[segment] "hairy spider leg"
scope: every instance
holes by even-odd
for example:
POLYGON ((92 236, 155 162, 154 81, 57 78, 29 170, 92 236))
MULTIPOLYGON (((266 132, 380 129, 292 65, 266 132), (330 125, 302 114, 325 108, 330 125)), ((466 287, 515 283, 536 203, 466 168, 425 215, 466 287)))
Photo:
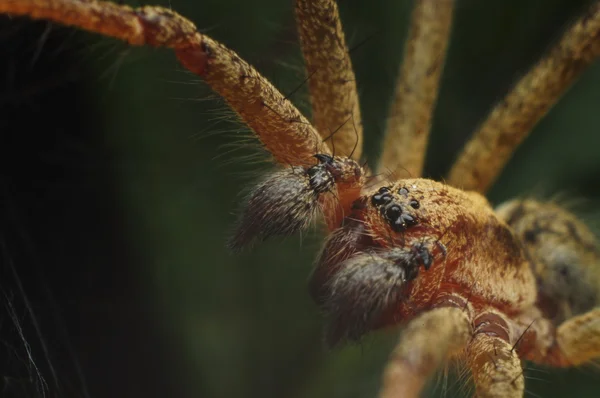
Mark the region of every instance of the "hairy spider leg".
POLYGON ((313 124, 324 139, 331 138, 331 147, 336 149, 336 155, 350 157, 357 160, 361 157, 363 142, 363 132, 360 109, 355 77, 340 19, 337 2, 333 0, 296 0, 295 8, 297 25, 307 73, 313 111, 313 124), (329 134, 333 130, 337 130, 335 134, 329 134))
POLYGON ((515 150, 539 121, 583 72, 586 68, 592 64, 600 53, 600 1, 595 1, 586 13, 575 22, 563 35, 556 45, 532 68, 518 81, 512 89, 493 109, 487 118, 479 127, 456 160, 449 174, 448 183, 462 189, 486 192, 495 180, 515 150))
POLYGON ((412 13, 408 38, 405 44, 404 55, 396 85, 394 100, 390 107, 382 154, 378 169, 389 170, 392 174, 402 170, 407 170, 411 178, 421 177, 424 163, 433 114, 439 90, 439 85, 445 61, 447 48, 451 32, 454 0, 417 0, 412 13))
POLYGON ((431 376, 452 356, 460 352, 467 344, 472 333, 471 319, 468 312, 461 308, 447 307, 442 307, 427 311, 410 321, 402 333, 400 339, 389 360, 384 372, 382 387, 379 398, 415 398, 419 396, 422 389, 431 376))

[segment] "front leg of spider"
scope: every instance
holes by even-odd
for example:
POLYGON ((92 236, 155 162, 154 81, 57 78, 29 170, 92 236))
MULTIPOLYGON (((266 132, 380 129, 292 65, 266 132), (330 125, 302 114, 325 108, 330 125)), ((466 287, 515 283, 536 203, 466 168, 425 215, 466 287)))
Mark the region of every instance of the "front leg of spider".
POLYGON ((316 154, 317 164, 311 167, 293 166, 273 172, 261 181, 250 193, 242 213, 236 230, 228 245, 233 251, 238 251, 255 241, 261 241, 273 236, 288 236, 307 228, 319 213, 324 196, 335 192, 336 184, 358 181, 363 177, 363 171, 359 164, 352 160, 344 157, 334 157, 324 154, 316 154))
POLYGON ((411 283, 419 274, 421 266, 427 271, 434 263, 434 256, 432 252, 432 244, 425 242, 418 242, 408 247, 376 250, 357 254, 341 263, 339 272, 335 273, 329 282, 327 290, 329 295, 322 305, 329 319, 326 336, 328 344, 333 346, 342 340, 358 340, 366 333, 380 325, 386 323, 385 318, 393 313, 395 306, 408 298, 411 283))

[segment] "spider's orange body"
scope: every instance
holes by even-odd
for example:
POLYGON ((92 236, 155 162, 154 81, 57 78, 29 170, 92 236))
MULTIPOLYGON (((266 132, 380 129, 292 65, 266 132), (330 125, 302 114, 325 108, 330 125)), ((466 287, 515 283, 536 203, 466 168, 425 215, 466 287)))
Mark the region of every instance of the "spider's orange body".
POLYGON ((391 111, 385 148, 378 170, 390 171, 387 176, 371 176, 359 163, 363 133, 356 85, 335 2, 331 0, 296 0, 296 13, 312 98, 314 126, 277 89, 229 48, 198 32, 194 24, 172 11, 157 7, 131 7, 93 0, 0 0, 0 12, 53 20, 124 40, 131 44, 170 47, 185 67, 202 77, 231 106, 256 135, 281 167, 259 183, 250 195, 231 246, 234 250, 272 235, 288 235, 305 228, 315 216, 324 218, 329 232, 310 282, 311 295, 328 316, 328 339, 332 344, 345 339, 353 340, 374 329, 399 324, 406 326, 385 372, 381 397, 415 397, 434 371, 452 357, 461 357, 471 370, 479 396, 520 398, 525 390, 521 358, 553 366, 577 365, 600 356, 600 272, 600 252, 592 233, 570 213, 551 204, 529 201, 513 201, 494 211, 483 195, 512 153, 531 128, 600 52, 600 2, 595 2, 581 19, 568 28, 556 47, 532 69, 494 109, 470 141, 449 174, 448 184, 421 178, 425 150, 451 25, 454 0, 417 0, 405 57, 391 111), (395 179, 393 174, 404 167, 417 179, 395 179))
MULTIPOLYGON (((465 192, 428 179, 407 179, 383 188, 416 223, 401 233, 395 232, 380 209, 373 205, 373 199, 382 188, 375 188, 358 200, 363 206, 352 211, 350 218, 363 224, 361 233, 369 237, 368 241, 327 250, 343 251, 344 255, 334 259, 327 259, 318 265, 312 285, 328 286, 335 275, 331 270, 339 272, 340 264, 360 251, 391 248, 396 247, 413 248, 424 244, 433 256, 432 263, 412 282, 403 287, 403 293, 397 302, 387 302, 381 319, 377 319, 374 323, 378 327, 405 321, 429 308, 446 305, 453 305, 478 312, 491 308, 506 314, 519 314, 533 307, 536 300, 535 279, 519 242, 512 234, 507 225, 496 216, 485 198, 474 192, 465 192), (497 280, 512 280, 512 284, 498 284, 497 280)), ((325 299, 330 294, 326 288, 315 286, 325 299)), ((380 286, 373 285, 373 291, 380 286)), ((337 246, 335 241, 330 245, 337 246)))

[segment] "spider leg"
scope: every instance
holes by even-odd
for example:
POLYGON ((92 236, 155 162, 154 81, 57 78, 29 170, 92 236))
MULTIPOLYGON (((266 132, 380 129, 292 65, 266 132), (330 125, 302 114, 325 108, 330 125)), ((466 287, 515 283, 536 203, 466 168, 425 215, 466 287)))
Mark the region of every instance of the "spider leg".
POLYGON ((503 100, 498 103, 467 144, 451 169, 448 180, 450 184, 464 189, 485 192, 494 181, 517 147, 537 123, 600 53, 600 1, 595 1, 589 10, 565 32, 559 42, 524 76, 516 84, 503 100))
POLYGON ((516 349, 510 342, 510 334, 508 326, 500 314, 492 313, 484 313, 475 318, 475 332, 466 349, 467 361, 472 373, 478 397, 503 398, 522 398, 524 393, 524 377, 520 359, 516 349))
POLYGON ((472 329, 468 312, 461 308, 449 307, 440 307, 424 313, 411 321, 406 328, 387 365, 384 373, 382 389, 380 393, 380 398, 405 398, 418 397, 423 387, 429 378, 449 357, 460 352, 466 345, 472 333, 472 329))
POLYGON ((109 2, 90 0, 0 0, 0 13, 28 16, 35 19, 46 19, 119 39, 136 46, 148 45, 173 49, 178 59, 187 69, 203 78, 212 89, 222 96, 241 118, 257 135, 265 147, 279 163, 292 165, 312 165, 314 153, 331 154, 330 150, 306 118, 270 83, 234 52, 207 36, 200 34, 193 22, 166 8, 149 6, 134 8, 109 2))
POLYGON ((550 348, 544 362, 554 366, 564 366, 564 367, 581 365, 594 359, 600 358, 600 308, 596 308, 588 312, 572 318, 562 323, 557 329, 555 342, 550 348))
POLYGON ((337 156, 350 156, 355 159, 360 159, 362 144, 362 123, 355 78, 339 15, 336 0, 297 0, 295 9, 299 35, 306 66, 313 110, 313 123, 324 139, 331 139, 337 156))
POLYGON ((385 140, 379 168, 388 169, 393 173, 406 168, 412 177, 421 177, 433 112, 437 98, 440 78, 443 69, 450 33, 454 0, 418 0, 412 14, 410 30, 405 49, 399 77, 396 84, 395 99, 390 109, 385 140))

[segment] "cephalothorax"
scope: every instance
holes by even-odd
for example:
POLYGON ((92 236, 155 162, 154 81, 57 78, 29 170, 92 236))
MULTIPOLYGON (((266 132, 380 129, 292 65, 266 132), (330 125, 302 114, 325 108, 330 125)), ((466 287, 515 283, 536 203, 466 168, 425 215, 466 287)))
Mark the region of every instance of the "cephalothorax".
POLYGON ((363 134, 355 80, 334 0, 296 0, 295 8, 313 107, 313 124, 252 67, 227 48, 197 30, 191 22, 172 11, 157 7, 136 8, 92 0, 0 0, 0 12, 53 20, 124 40, 131 44, 171 47, 183 65, 206 81, 238 114, 282 167, 262 180, 249 196, 230 246, 236 249, 274 235, 288 235, 306 228, 313 219, 323 216, 328 234, 310 281, 310 294, 328 317, 327 341, 355 340, 371 330, 404 323, 402 335, 385 371, 381 397, 416 397, 432 373, 453 356, 461 357, 471 370, 479 397, 522 397, 525 390, 521 359, 554 366, 573 366, 600 357, 600 310, 597 306, 600 292, 600 254, 594 235, 574 216, 557 205, 528 200, 509 202, 495 212, 483 195, 519 143, 585 68, 600 54, 600 1, 593 2, 588 11, 565 32, 556 46, 525 75, 484 121, 454 165, 445 184, 421 178, 426 144, 450 30, 454 0, 416 0, 405 56, 389 118, 385 149, 377 169, 390 173, 372 175, 359 164, 363 134), (415 178, 399 179, 391 177, 402 168, 415 178))

